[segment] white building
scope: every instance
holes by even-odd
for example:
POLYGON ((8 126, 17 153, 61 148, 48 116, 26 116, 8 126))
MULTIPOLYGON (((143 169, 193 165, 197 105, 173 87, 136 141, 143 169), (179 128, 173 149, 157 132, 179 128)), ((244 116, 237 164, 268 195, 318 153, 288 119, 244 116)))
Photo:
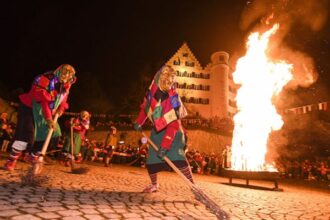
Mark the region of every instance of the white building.
POLYGON ((236 87, 233 82, 228 62, 229 60, 229 54, 222 51, 216 52, 211 55, 211 62, 203 68, 186 43, 184 43, 166 64, 171 66, 177 71, 177 90, 188 111, 189 115, 194 116, 201 116, 208 119, 216 117, 221 119, 231 117, 236 113, 236 107, 234 99, 236 91, 236 87))

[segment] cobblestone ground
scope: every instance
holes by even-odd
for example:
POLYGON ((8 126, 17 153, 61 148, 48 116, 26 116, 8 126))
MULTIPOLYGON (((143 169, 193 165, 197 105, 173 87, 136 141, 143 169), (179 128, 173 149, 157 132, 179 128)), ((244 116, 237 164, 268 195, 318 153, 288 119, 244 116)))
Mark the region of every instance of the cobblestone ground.
MULTIPOLYGON (((195 200, 190 190, 175 173, 165 172, 159 174, 159 182, 161 187, 159 191, 151 194, 141 193, 142 189, 150 183, 145 169, 115 165, 110 168, 92 165, 87 166, 91 169, 85 174, 71 174, 69 168, 56 164, 44 166, 43 175, 48 177, 48 181, 39 186, 22 186, 20 181, 22 174, 27 170, 27 164, 19 163, 16 170, 11 173, 0 169, 0 219, 26 220, 31 219, 130 219, 136 220, 141 219, 217 219, 202 203, 195 200)), ((284 219, 289 220, 330 219, 330 195, 328 190, 318 191, 284 185, 280 186, 283 190, 282 192, 260 189, 247 188, 227 185, 228 180, 220 177, 195 175, 195 180, 202 189, 233 219, 284 219)), ((269 188, 273 187, 272 183, 251 181, 250 183, 269 188)), ((0 160, 0 165, 3 166, 4 160, 0 160)))

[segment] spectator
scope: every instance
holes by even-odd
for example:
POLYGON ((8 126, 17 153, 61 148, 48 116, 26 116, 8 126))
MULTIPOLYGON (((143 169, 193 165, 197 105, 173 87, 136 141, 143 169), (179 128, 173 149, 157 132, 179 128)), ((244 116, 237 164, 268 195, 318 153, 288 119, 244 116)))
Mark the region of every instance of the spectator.
POLYGON ((105 153, 104 162, 104 166, 108 167, 112 159, 114 149, 117 147, 118 138, 117 135, 117 129, 113 126, 111 126, 110 132, 109 132, 105 141, 105 153))
POLYGON ((225 168, 231 168, 231 158, 232 154, 231 151, 231 147, 230 145, 226 145, 225 149, 224 149, 222 154, 223 162, 222 167, 225 168))
POLYGON ((6 152, 7 150, 7 148, 9 144, 13 139, 14 130, 13 127, 16 126, 12 123, 9 123, 6 125, 6 129, 4 129, 1 137, 2 141, 1 147, 1 151, 6 152))
POLYGON ((197 152, 194 155, 194 159, 197 163, 197 173, 199 174, 203 174, 204 167, 204 163, 205 165, 204 159, 202 155, 199 151, 195 151, 197 152))
POLYGON ((325 162, 322 161, 320 164, 319 171, 320 174, 318 179, 322 181, 327 181, 328 179, 327 173, 329 169, 328 168, 325 163, 325 162))
POLYGON ((214 153, 210 153, 212 154, 210 155, 207 169, 208 174, 214 174, 216 171, 216 157, 214 153))
POLYGON ((4 113, 1 113, 0 118, 0 146, 2 146, 1 149, 3 151, 4 146, 3 144, 7 145, 9 144, 5 142, 5 137, 6 131, 8 127, 9 122, 8 121, 7 116, 8 118, 8 114, 6 112, 2 112, 4 113))

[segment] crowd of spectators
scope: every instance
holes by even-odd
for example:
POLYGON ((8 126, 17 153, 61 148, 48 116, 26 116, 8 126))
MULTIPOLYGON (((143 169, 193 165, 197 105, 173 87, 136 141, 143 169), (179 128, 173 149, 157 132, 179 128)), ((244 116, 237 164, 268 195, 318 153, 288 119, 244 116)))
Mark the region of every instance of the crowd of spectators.
MULTIPOLYGON (((283 178, 292 178, 309 180, 328 181, 330 180, 330 174, 329 161, 326 160, 313 162, 306 160, 300 163, 298 162, 287 161, 277 162, 277 167, 280 173, 283 178)), ((197 150, 186 150, 186 156, 193 173, 209 175, 221 175, 221 170, 224 168, 230 168, 230 149, 225 148, 222 154, 200 152, 197 150)), ((145 167, 146 158, 148 157, 147 152, 148 144, 141 144, 138 146, 127 145, 121 140, 117 146, 111 150, 111 159, 110 164, 124 164, 139 167, 145 167)), ((91 140, 86 142, 82 147, 81 154, 83 161, 91 161, 103 163, 108 152, 102 141, 91 140)))
MULTIPOLYGON (((276 163, 277 168, 283 178, 292 178, 308 180, 325 181, 330 181, 330 158, 322 158, 324 159, 307 160, 303 160, 300 162, 297 160, 279 159, 276 163)), ((221 170, 224 168, 230 168, 230 153, 229 149, 225 148, 222 154, 200 152, 192 149, 187 149, 186 152, 187 159, 189 163, 193 173, 212 175, 221 175, 221 170)), ((111 160, 110 164, 124 164, 139 167, 145 167, 146 157, 147 159, 147 144, 141 144, 134 146, 127 144, 123 141, 119 141, 118 145, 114 149, 110 149, 111 153, 111 160)), ((109 151, 103 141, 91 140, 86 139, 81 148, 81 161, 84 162, 90 161, 103 163, 109 151)), ((0 143, 1 151, 4 152, 9 151, 15 128, 15 123, 9 121, 7 113, 3 112, 0 117, 0 143)), ((112 125, 123 130, 129 130, 133 128, 129 118, 124 119, 126 120, 102 122, 103 121, 95 121, 93 125, 96 130, 108 130, 112 125)), ((184 119, 183 122, 186 127, 195 127, 210 128, 214 124, 211 120, 193 119, 184 119)), ((61 139, 53 150, 55 158, 60 150, 65 140, 61 139)), ((149 123, 146 127, 151 126, 149 123)))
MULTIPOLYGON (((145 166, 145 162, 147 155, 147 146, 142 144, 139 146, 133 146, 125 144, 123 141, 120 141, 117 146, 110 150, 110 154, 111 156, 110 160, 110 164, 114 163, 117 164, 129 164, 134 166, 143 167, 145 166)), ((82 155, 83 161, 96 161, 105 163, 105 158, 109 152, 109 149, 107 149, 103 142, 98 142, 93 140, 86 143, 83 147, 82 151, 82 155)))
MULTIPOLYGON (((148 143, 142 143, 140 140, 140 144, 134 146, 127 144, 123 141, 119 141, 117 146, 110 149, 110 156, 111 154, 110 164, 124 164, 139 167, 145 167, 146 160, 148 156, 147 154, 148 150, 148 143)), ((187 159, 191 167, 193 173, 204 174, 212 174, 216 175, 220 173, 221 169, 222 168, 227 166, 224 163, 225 160, 224 157, 225 154, 221 155, 201 153, 195 150, 186 150, 187 159)), ((109 150, 108 146, 105 146, 104 141, 90 140, 86 139, 82 145, 81 149, 79 162, 93 162, 102 163, 106 165, 105 161, 107 156, 109 155, 109 150)), ((59 143, 55 149, 51 149, 55 152, 61 152, 61 149, 65 140, 60 140, 59 143)), ((58 153, 52 156, 57 157, 58 153)))
POLYGON ((120 128, 121 130, 132 129, 133 129, 133 126, 131 122, 114 121, 110 120, 106 122, 98 121, 97 121, 94 123, 92 125, 95 130, 108 130, 112 127, 120 128))
POLYGON ((307 180, 330 181, 330 158, 324 159, 326 158, 317 160, 313 161, 309 160, 304 160, 300 162, 295 160, 294 161, 290 160, 285 160, 283 159, 278 161, 277 164, 279 170, 282 176, 285 178, 302 179, 307 180))
MULTIPOLYGON (((103 163, 106 167, 108 165, 105 160, 110 154, 110 166, 113 164, 126 164, 139 167, 144 167, 147 156, 147 144, 141 144, 138 146, 133 146, 125 144, 123 141, 119 141, 117 146, 111 147, 105 145, 104 141, 90 140, 86 139, 83 143, 81 147, 80 153, 76 162, 80 162, 84 163, 89 162, 103 163)), ((60 153, 61 155, 61 148, 63 147, 63 143, 67 140, 60 140, 58 145, 54 148, 52 148, 53 154, 51 152, 50 156, 56 159, 61 158, 60 153)))
MULTIPOLYGON (((307 160, 301 162, 288 160, 286 161, 281 160, 277 161, 277 167, 283 178, 297 178, 309 180, 330 180, 330 163, 329 158, 321 161, 313 160, 314 162, 307 160)), ((187 151, 187 158, 194 173, 205 174, 221 174, 221 170, 224 168, 229 168, 228 161, 230 156, 225 155, 225 149, 223 154, 219 155, 192 150, 187 151)), ((224 127, 231 127, 232 123, 229 119, 221 120, 217 118, 209 119, 210 120, 199 118, 189 118, 181 120, 185 128, 192 129, 197 128, 212 129, 216 129, 218 130, 224 127)), ((102 122, 98 120, 94 122, 95 130, 106 130, 113 126, 123 130, 128 130, 132 129, 131 116, 127 116, 118 120, 110 120, 107 122, 102 122)), ((144 128, 149 129, 151 124, 146 124, 144 128)))
MULTIPOLYGON (((205 119, 198 117, 193 118, 188 118, 182 119, 182 123, 185 128, 192 129, 213 129, 223 131, 228 131, 232 130, 233 126, 232 120, 228 118, 220 120, 220 119, 216 117, 211 119, 205 119)), ((132 120, 136 117, 133 115, 129 115, 122 117, 119 116, 117 117, 114 116, 101 118, 101 117, 94 118, 91 122, 92 127, 96 130, 109 130, 113 126, 121 130, 133 129, 132 124, 132 120)), ((150 122, 146 122, 144 126, 146 129, 150 129, 152 126, 150 122)))

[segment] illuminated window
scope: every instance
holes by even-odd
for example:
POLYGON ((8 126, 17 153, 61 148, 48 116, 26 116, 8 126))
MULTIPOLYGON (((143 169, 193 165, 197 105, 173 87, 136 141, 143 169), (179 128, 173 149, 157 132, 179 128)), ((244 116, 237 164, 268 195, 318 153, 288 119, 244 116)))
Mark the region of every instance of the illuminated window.
POLYGON ((190 62, 187 61, 186 60, 185 65, 190 67, 194 67, 194 62, 190 62))
POLYGON ((186 103, 201 104, 209 104, 209 99, 198 98, 192 97, 188 98, 184 96, 182 97, 181 98, 182 102, 186 103))

